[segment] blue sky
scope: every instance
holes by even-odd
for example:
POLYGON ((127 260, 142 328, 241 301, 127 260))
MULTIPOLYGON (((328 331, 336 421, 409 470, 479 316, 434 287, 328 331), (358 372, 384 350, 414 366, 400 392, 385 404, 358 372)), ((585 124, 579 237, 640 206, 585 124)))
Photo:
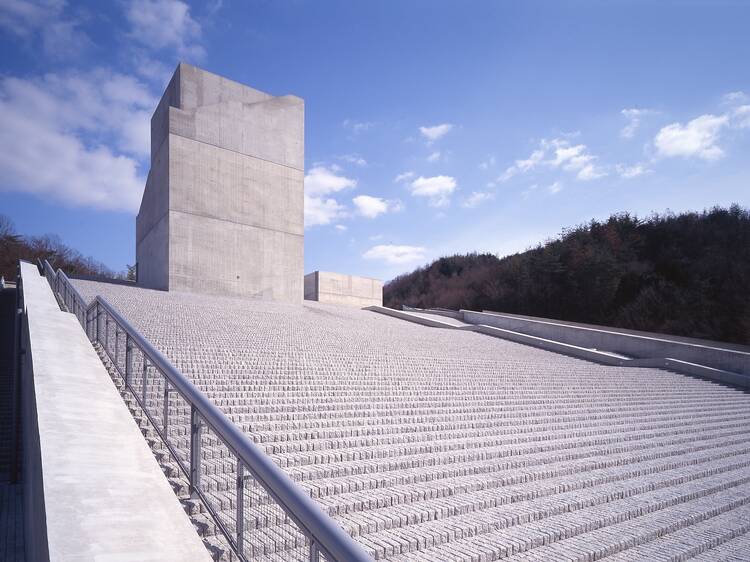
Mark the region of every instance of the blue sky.
POLYGON ((0 0, 0 213, 10 216, 22 234, 57 233, 66 243, 120 271, 134 260, 134 221, 148 168, 149 116, 179 59, 277 95, 293 93, 306 99, 306 215, 305 270, 340 271, 388 279, 442 255, 477 250, 505 255, 532 246, 570 226, 617 212, 683 211, 736 203, 750 206, 750 1, 637 1, 499 2, 390 1, 364 2, 219 0, 189 3, 172 0, 129 0, 98 2, 0 0))

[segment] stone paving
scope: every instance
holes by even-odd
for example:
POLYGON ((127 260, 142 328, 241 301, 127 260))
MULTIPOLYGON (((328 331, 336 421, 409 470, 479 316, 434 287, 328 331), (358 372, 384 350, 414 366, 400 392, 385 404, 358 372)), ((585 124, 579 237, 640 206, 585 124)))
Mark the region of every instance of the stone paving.
MULTIPOLYGON (((750 394, 714 383, 655 369, 603 366, 475 333, 430 328, 367 311, 314 303, 298 306, 257 301, 161 292, 86 281, 73 281, 86 299, 102 294, 376 558, 392 560, 622 560, 748 560, 750 538, 750 394)), ((299 544, 287 539, 284 518, 260 517, 251 524, 256 533, 275 537, 275 547, 258 550, 258 559, 288 560, 301 550, 299 544)), ((202 457, 211 464, 211 484, 217 492, 231 488, 233 466, 221 451, 208 447, 202 457)), ((187 427, 177 429, 187 440, 187 427)))

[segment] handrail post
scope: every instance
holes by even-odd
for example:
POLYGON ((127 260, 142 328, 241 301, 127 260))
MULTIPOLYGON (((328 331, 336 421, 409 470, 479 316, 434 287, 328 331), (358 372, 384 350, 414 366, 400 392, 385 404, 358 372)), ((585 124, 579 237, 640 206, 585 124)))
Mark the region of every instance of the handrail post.
POLYGON ((170 394, 172 390, 169 385, 169 381, 165 375, 164 380, 165 384, 164 388, 163 399, 163 432, 166 440, 167 436, 169 417, 169 400, 170 394))
POLYGON ((311 536, 310 539, 309 558, 310 562, 320 562, 320 552, 317 544, 311 536))
POLYGON ((148 365, 148 360, 144 355, 143 362, 143 369, 142 392, 142 407, 145 413, 147 410, 146 405, 147 387, 148 365))
POLYGON ((130 388, 130 379, 132 374, 133 362, 133 357, 132 353, 133 349, 133 344, 130 336, 126 331, 126 344, 125 371, 124 382, 125 388, 130 388))
POLYGON ((198 410, 194 404, 191 404, 191 423, 190 446, 190 494, 192 498, 197 498, 200 487, 200 472, 201 450, 201 434, 202 424, 198 410))
POLYGON ((119 330, 117 324, 115 324, 115 364, 118 369, 119 369, 119 330))
POLYGON ((244 467, 241 459, 238 456, 237 461, 236 498, 236 514, 235 518, 236 522, 236 537, 238 554, 241 558, 244 557, 244 467))
POLYGON ((100 318, 101 314, 99 302, 97 300, 96 307, 96 312, 95 317, 96 327, 95 334, 97 343, 101 343, 100 327, 101 323, 100 318))
POLYGON ((109 355, 109 314, 105 315, 105 349, 109 355))

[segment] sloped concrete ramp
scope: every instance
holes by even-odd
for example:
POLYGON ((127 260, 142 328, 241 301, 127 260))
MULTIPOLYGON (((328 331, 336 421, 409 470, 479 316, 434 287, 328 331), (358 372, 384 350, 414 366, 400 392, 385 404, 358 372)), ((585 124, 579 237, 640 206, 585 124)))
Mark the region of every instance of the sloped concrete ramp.
POLYGON ((25 468, 27 529, 31 530, 31 536, 27 535, 28 560, 81 561, 85 560, 192 561, 211 560, 156 462, 141 433, 115 388, 107 372, 74 316, 60 310, 47 282, 32 264, 21 263, 23 286, 28 325, 24 374, 25 420, 25 468))

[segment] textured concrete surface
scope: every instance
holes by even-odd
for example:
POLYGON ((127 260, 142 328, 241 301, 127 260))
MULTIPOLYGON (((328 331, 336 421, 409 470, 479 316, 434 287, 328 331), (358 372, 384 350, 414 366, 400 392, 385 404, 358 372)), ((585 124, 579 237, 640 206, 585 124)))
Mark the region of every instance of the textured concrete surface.
MULTIPOLYGON (((119 309, 358 541, 378 558, 392 560, 592 560, 609 557, 618 560, 744 559, 750 539, 750 395, 728 387, 658 369, 604 366, 463 330, 433 328, 353 308, 310 302, 297 306, 251 300, 168 293, 83 281, 74 282, 86 299, 100 293, 119 309)), ((305 556, 283 519, 257 516, 251 538, 269 553, 258 560, 297 560, 305 556)), ((233 507, 225 492, 234 480, 233 465, 219 446, 203 448, 209 491, 230 518, 233 507)), ((187 444, 186 427, 175 427, 175 433, 187 444)))
POLYGON ((316 271, 304 276, 304 291, 305 299, 325 303, 362 307, 382 305, 382 281, 376 279, 329 272, 316 271))
POLYGON ((304 101, 294 96, 273 96, 186 64, 180 63, 152 118, 152 162, 136 226, 136 247, 139 285, 152 288, 215 294, 257 297, 269 300, 299 303, 303 296, 303 253, 304 101))
MULTIPOLYGON (((158 466, 139 430, 75 317, 60 311, 45 278, 40 276, 35 266, 22 264, 24 295, 28 318, 28 360, 24 375, 28 383, 26 398, 33 400, 26 411, 33 411, 38 429, 37 457, 24 469, 42 472, 41 481, 28 482, 38 503, 30 516, 46 533, 50 560, 102 560, 209 560, 208 554, 158 466)), ((29 560, 43 560, 38 550, 29 560)), ((40 535, 38 527, 33 534, 37 543, 40 535)))

